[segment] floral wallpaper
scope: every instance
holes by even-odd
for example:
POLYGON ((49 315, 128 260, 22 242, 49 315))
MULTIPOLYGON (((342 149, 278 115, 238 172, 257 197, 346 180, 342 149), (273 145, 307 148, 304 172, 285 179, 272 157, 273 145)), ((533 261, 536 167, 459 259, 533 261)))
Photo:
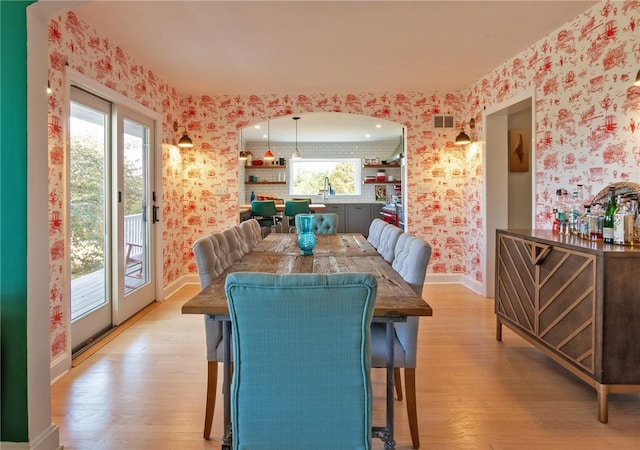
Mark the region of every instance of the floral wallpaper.
POLYGON ((430 266, 432 271, 442 273, 452 270, 463 271, 462 266, 455 265, 463 253, 464 242, 469 232, 461 215, 462 195, 465 185, 465 154, 452 144, 459 129, 432 130, 432 118, 433 114, 452 114, 459 117, 460 103, 454 94, 439 95, 417 92, 395 93, 367 93, 356 92, 343 94, 282 94, 235 96, 210 96, 187 97, 183 105, 185 111, 183 119, 196 146, 184 156, 184 244, 182 254, 182 266, 194 274, 196 269, 191 249, 193 241, 207 232, 233 224, 238 220, 237 201, 237 129, 273 117, 319 111, 349 113, 381 118, 407 126, 407 152, 409 207, 413 214, 407 219, 411 229, 432 243, 435 249, 430 266), (435 223, 425 216, 421 205, 427 198, 434 199, 437 205, 435 223), (223 196, 212 195, 214 185, 226 185, 228 194, 223 196), (430 192, 415 196, 417 184, 427 184, 430 192))
POLYGON ((65 100, 62 96, 65 64, 163 115, 163 143, 175 143, 176 135, 170 127, 174 120, 185 124, 195 145, 191 150, 162 145, 162 199, 163 283, 164 287, 195 271, 191 245, 200 235, 237 223, 237 129, 252 123, 279 116, 318 111, 334 111, 384 118, 407 126, 408 202, 410 231, 434 245, 428 271, 433 274, 460 274, 481 283, 483 276, 481 254, 485 237, 478 231, 482 229, 483 180, 482 149, 461 149, 452 145, 463 118, 475 117, 477 137, 484 132, 483 111, 527 90, 535 89, 535 143, 536 225, 541 228, 550 228, 552 193, 559 187, 569 188, 580 182, 590 187, 593 195, 610 182, 639 179, 640 148, 637 129, 640 123, 640 88, 632 86, 633 77, 640 66, 640 7, 636 1, 600 3, 486 75, 463 92, 441 93, 429 91, 427 85, 424 92, 274 93, 264 95, 184 96, 174 90, 149 68, 140 65, 108 38, 99 35, 71 12, 51 21, 49 33, 50 77, 54 93, 50 98, 49 143, 51 342, 52 358, 65 348, 66 336, 64 265, 66 251, 63 234, 64 188, 64 148, 62 128, 65 100), (454 114, 457 128, 450 130, 432 129, 433 114, 454 114), (225 194, 214 194, 219 186, 224 186, 225 194))
MULTIPOLYGON (((69 299, 65 279, 65 267, 68 256, 64 232, 66 225, 64 221, 66 207, 64 126, 68 104, 65 88, 67 66, 150 109, 164 116, 162 133, 166 142, 173 142, 174 136, 170 125, 178 116, 180 97, 178 93, 164 82, 151 69, 136 63, 127 53, 108 38, 101 36, 83 22, 71 11, 50 21, 48 31, 49 59, 49 81, 53 92, 49 97, 48 139, 49 163, 49 267, 51 356, 53 360, 67 348, 69 318, 67 316, 69 299)), ((181 168, 179 157, 171 156, 171 146, 163 146, 162 154, 163 164, 163 204, 178 204, 182 201, 181 168)), ((171 225, 181 221, 181 212, 169 209, 164 211, 164 236, 168 242, 175 241, 181 242, 180 229, 176 231, 171 225)), ((171 260, 171 246, 164 245, 163 256, 165 260, 171 260)), ((164 275, 166 281, 181 275, 169 270, 164 275)))
POLYGON ((465 104, 471 105, 470 116, 480 117, 484 107, 501 102, 524 90, 535 89, 535 138, 536 224, 538 228, 551 228, 551 210, 554 192, 558 188, 573 189, 578 184, 584 184, 593 197, 609 183, 624 181, 640 181, 640 87, 633 85, 640 63, 640 1, 604 2, 593 7, 572 21, 505 63, 475 83, 465 94, 465 104))

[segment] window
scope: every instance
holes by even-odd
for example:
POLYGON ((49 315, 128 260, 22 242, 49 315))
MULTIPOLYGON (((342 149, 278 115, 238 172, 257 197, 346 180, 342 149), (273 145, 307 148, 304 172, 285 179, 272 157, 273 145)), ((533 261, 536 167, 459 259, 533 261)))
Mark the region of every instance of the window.
POLYGON ((289 162, 291 167, 290 186, 290 195, 318 195, 329 184, 336 195, 360 195, 361 191, 360 175, 361 167, 361 163, 360 159, 351 158, 345 159, 291 159, 289 162))

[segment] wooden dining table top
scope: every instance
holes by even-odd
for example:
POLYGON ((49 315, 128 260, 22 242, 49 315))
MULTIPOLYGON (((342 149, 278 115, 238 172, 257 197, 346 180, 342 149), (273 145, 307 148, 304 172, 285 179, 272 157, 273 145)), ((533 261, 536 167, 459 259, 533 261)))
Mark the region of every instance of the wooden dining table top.
POLYGON ((228 315, 227 299, 224 289, 226 275, 235 272, 261 272, 277 274, 310 273, 328 274, 333 273, 364 272, 374 274, 378 283, 374 317, 383 318, 402 318, 410 316, 432 316, 432 309, 426 301, 416 294, 388 262, 384 260, 362 235, 351 234, 317 235, 313 255, 302 256, 296 242, 297 234, 271 233, 251 251, 235 262, 220 276, 214 279, 212 283, 182 306, 182 314, 191 314, 228 315))

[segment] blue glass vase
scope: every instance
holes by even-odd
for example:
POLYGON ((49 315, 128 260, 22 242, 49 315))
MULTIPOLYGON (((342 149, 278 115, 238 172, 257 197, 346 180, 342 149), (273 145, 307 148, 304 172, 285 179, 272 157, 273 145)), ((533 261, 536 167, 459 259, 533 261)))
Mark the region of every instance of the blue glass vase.
POLYGON ((307 214, 299 214, 298 216, 299 226, 297 242, 300 249, 300 255, 313 255, 313 250, 316 240, 313 230, 313 215, 307 214))

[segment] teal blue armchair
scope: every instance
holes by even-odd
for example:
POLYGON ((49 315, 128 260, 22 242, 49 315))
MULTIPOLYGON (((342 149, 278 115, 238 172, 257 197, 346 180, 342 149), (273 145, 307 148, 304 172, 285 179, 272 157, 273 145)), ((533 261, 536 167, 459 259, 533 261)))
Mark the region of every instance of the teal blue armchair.
POLYGON ((234 368, 231 393, 231 419, 234 450, 260 449, 265 450, 286 450, 371 449, 371 426, 370 329, 377 289, 374 275, 358 273, 334 274, 298 274, 280 275, 240 272, 227 275, 225 286, 232 326, 234 368))

